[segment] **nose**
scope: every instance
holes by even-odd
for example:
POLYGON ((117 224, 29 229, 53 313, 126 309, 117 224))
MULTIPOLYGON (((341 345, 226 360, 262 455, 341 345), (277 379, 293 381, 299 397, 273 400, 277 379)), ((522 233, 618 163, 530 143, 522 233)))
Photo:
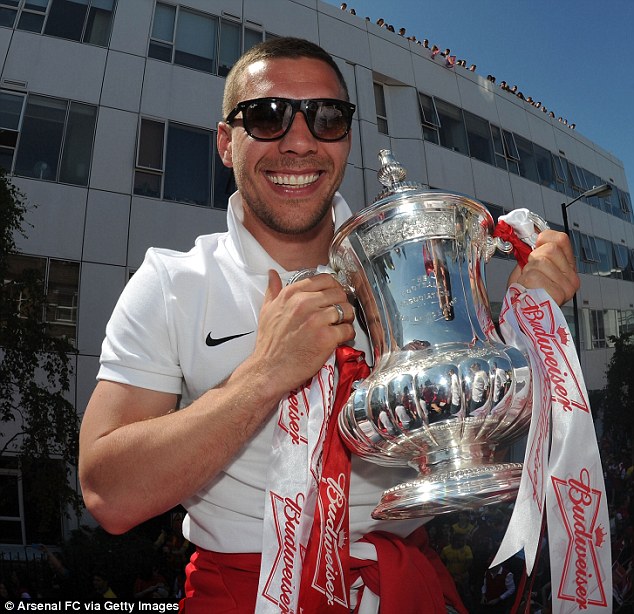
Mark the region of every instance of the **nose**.
POLYGON ((301 111, 297 111, 294 117, 290 128, 286 134, 279 142, 279 146, 282 153, 294 153, 298 155, 305 155, 315 153, 318 146, 318 142, 309 129, 305 115, 301 111))

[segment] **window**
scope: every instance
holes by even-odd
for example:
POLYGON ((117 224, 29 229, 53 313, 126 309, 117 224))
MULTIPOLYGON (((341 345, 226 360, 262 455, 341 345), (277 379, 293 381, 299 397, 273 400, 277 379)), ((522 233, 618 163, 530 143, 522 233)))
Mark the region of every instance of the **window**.
POLYGON ((587 262, 599 262, 595 238, 586 234, 580 233, 581 240, 582 254, 583 259, 587 262))
POLYGON ((234 186, 230 171, 225 171, 218 155, 212 157, 215 147, 214 132, 186 125, 143 118, 140 127, 138 143, 134 190, 135 194, 205 206, 226 207, 227 190, 233 191, 234 186), (218 190, 216 197, 212 199, 212 182, 218 190), (215 181, 212 181, 212 167, 216 174, 215 181))
POLYGON ((211 174, 213 144, 211 132, 171 123, 168 130, 163 196, 164 200, 171 200, 201 205, 209 205, 211 201, 211 174))
POLYGON ((614 273, 613 277, 624 279, 629 266, 629 249, 626 245, 618 244, 612 244, 613 251, 614 269, 613 268, 614 273))
POLYGON ((516 134, 514 136, 519 159, 519 175, 534 182, 539 182, 539 179, 533 146, 532 142, 516 134))
POLYGON ((226 209, 228 205, 228 200, 232 193, 236 191, 237 187, 235 181, 232 169, 225 166, 216 151, 214 158, 214 177, 213 204, 215 208, 226 209))
POLYGON ((537 144, 533 144, 533 148, 538 175, 538 180, 540 184, 550 188, 550 189, 557 190, 558 188, 555 176, 553 158, 550 152, 537 144))
POLYGON ((460 108, 439 99, 435 99, 436 107, 440 126, 439 131, 440 145, 469 156, 466 132, 462 112, 460 108))
POLYGON ((13 171, 16 175, 83 186, 88 184, 97 111, 95 106, 29 94, 21 127, 19 144, 13 171))
POLYGON ((18 23, 17 28, 21 30, 30 31, 40 33, 43 25, 49 0, 25 0, 23 6, 18 23))
POLYGON ((172 61, 172 56, 176 7, 159 3, 157 3, 155 10, 151 38, 148 53, 149 57, 170 62, 172 61))
POLYGON ((62 538, 62 515, 61 506, 52 501, 50 507, 44 513, 38 508, 37 499, 34 494, 41 485, 41 481, 49 479, 53 473, 58 474, 66 469, 59 460, 30 460, 27 467, 21 467, 16 459, 6 456, 0 460, 0 542, 8 544, 25 545, 35 543, 59 543, 62 538))
POLYGON ((560 193, 564 193, 568 196, 572 196, 571 184, 568 171, 567 160, 556 155, 553 155, 553 160, 555 169, 555 173, 557 185, 557 189, 560 193))
POLYGON ((588 189, 585 183, 583 175, 578 167, 569 161, 568 162, 569 172, 569 176, 573 190, 577 194, 585 191, 588 189))
POLYGON ((520 174, 519 167, 519 160, 520 158, 514 135, 514 134, 506 130, 502 130, 502 138, 509 171, 519 175, 520 174))
POLYGON ((140 128, 137 152, 137 160, 136 164, 137 170, 135 174, 134 193, 147 196, 160 198, 164 155, 164 123, 142 118, 140 128))
POLYGON ((616 196, 618 200, 623 219, 627 221, 632 221, 632 210, 631 201, 629 193, 623 191, 617 188, 613 188, 613 191, 616 191, 616 196))
POLYGON ((468 139, 469 149, 469 154, 473 157, 489 164, 494 164, 494 159, 493 144, 489 122, 477 116, 465 111, 464 116, 468 139))
POLYGON ((571 238, 579 273, 594 273, 597 269, 598 258, 596 245, 593 238, 581 233, 576 230, 571 230, 571 238))
MULTIPOLYGON (((231 68, 242 52, 242 24, 184 8, 158 2, 156 5, 148 56, 157 59, 222 76, 226 76, 231 68)), ((263 33, 249 28, 244 28, 244 50, 263 40, 263 33)))
POLYGON ((217 19, 180 8, 176 28, 174 56, 174 63, 207 72, 215 72, 215 47, 218 25, 217 19))
POLYGON ((24 510, 22 492, 22 483, 19 470, 0 467, 0 535, 3 543, 14 544, 22 544, 26 543, 24 520, 24 510))
POLYGON ((495 157, 495 162, 497 167, 507 170, 506 156, 505 151, 504 144, 502 138, 502 133, 499 127, 492 124, 490 125, 493 142, 495 157))
POLYGON ((29 296, 22 285, 17 282, 23 274, 28 271, 34 272, 42 282, 45 299, 42 313, 36 317, 46 323, 48 335, 58 338, 65 338, 70 344, 76 345, 76 335, 79 277, 79 264, 75 262, 37 257, 20 254, 13 254, 9 256, 8 278, 4 280, 5 285, 14 304, 16 313, 22 317, 27 317, 28 310, 32 304, 29 296))
POLYGON ((10 173, 12 168, 14 155, 22 119, 25 96, 4 91, 0 91, 0 166, 10 173))
POLYGON ((590 322, 590 337, 591 345, 590 349, 606 348, 606 338, 604 318, 604 310, 589 310, 590 322))
POLYGON ((423 128, 423 136, 425 140, 438 144, 439 144, 439 139, 438 130, 440 123, 433 98, 424 94, 419 92, 419 105, 421 116, 421 120, 423 128))
POLYGON ((603 317, 605 341, 606 347, 614 347, 614 342, 609 338, 614 337, 618 337, 619 333, 618 322, 618 311, 614 309, 603 310, 603 317))
POLYGON ((634 310, 624 310, 617 312, 618 322, 618 328, 619 334, 630 333, 634 332, 634 310))
POLYGON ((45 319, 49 334, 55 337, 67 339, 75 345, 77 319, 79 274, 79 264, 74 262, 49 259, 48 265, 47 284, 46 290, 47 294, 45 319))
POLYGON ((157 3, 155 13, 148 55, 153 58, 212 73, 216 71, 216 42, 218 27, 218 19, 207 15, 161 3, 157 3))
POLYGON ((375 106, 377 118, 377 127, 379 132, 383 134, 389 134, 388 127, 387 113, 384 87, 381 83, 374 82, 374 90, 375 106))
POLYGON ((596 253, 598 261, 598 265, 595 272, 598 276, 608 277, 612 276, 615 267, 613 259, 612 243, 602 238, 594 238, 594 242, 596 247, 596 253))
POLYGON ((501 129, 491 123, 491 134, 492 134, 496 166, 500 168, 506 169, 516 174, 520 175, 519 164, 519 154, 513 133, 501 129))
POLYGON ((252 28, 245 27, 244 29, 243 38, 244 42, 243 47, 243 51, 246 51, 263 40, 263 32, 258 30, 250 29, 252 28))
POLYGON ((219 57, 218 76, 226 76, 233 65, 241 55, 241 24, 222 19, 220 26, 219 51, 219 57))
MULTIPOLYGON (((109 42, 116 0, 50 0, 50 7, 43 34, 105 47, 109 42)), ((36 0, 35 4, 43 4, 45 0, 36 0)), ((26 0, 30 4, 35 0, 26 0)))
POLYGON ((49 0, 0 0, 0 26, 13 28, 16 24, 16 17, 18 17, 17 24, 18 29, 40 33, 43 25, 49 0))

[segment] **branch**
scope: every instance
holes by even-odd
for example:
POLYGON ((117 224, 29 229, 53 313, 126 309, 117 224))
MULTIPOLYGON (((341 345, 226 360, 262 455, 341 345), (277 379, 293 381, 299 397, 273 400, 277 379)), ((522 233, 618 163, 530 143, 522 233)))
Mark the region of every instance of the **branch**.
POLYGON ((18 437, 19 436, 24 436, 26 432, 22 431, 21 432, 15 433, 5 444, 0 452, 0 457, 4 456, 4 455, 12 441, 18 437))

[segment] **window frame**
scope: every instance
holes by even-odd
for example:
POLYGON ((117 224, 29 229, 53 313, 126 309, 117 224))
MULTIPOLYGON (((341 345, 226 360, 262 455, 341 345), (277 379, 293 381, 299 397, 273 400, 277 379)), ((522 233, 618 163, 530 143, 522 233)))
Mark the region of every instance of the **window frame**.
POLYGON ((175 202, 213 209, 221 209, 226 208, 226 203, 218 198, 216 187, 216 167, 220 160, 217 150, 216 141, 216 131, 206 127, 196 126, 179 122, 162 119, 150 116, 140 116, 137 131, 137 139, 132 192, 134 196, 152 198, 168 202, 175 202), (208 202, 204 204, 177 198, 165 198, 165 187, 166 177, 169 171, 168 166, 168 156, 170 132, 170 128, 193 131, 203 133, 208 136, 210 145, 210 164, 206 166, 208 183, 208 202), (162 126, 162 140, 161 169, 141 164, 139 157, 142 144, 142 129, 144 122, 151 122, 162 126), (144 175, 153 176, 159 178, 159 186, 158 193, 145 193, 137 186, 138 178, 144 175))
POLYGON ((464 155, 469 156, 469 147, 468 136, 464 118, 464 110, 460 107, 449 102, 439 98, 435 98, 435 107, 438 115, 439 127, 439 144, 443 147, 464 155), (453 111, 457 112, 458 117, 452 117, 453 111), (450 122, 451 126, 446 125, 450 122), (459 132, 455 132, 456 128, 459 132))
MULTIPOLYGON (((10 172, 20 177, 48 181, 55 183, 85 187, 89 185, 93 159, 95 139, 98 121, 99 107, 88 103, 31 92, 25 95, 20 118, 20 129, 14 150, 10 172), (25 144, 25 126, 28 122, 29 117, 27 113, 31 102, 36 105, 38 100, 42 102, 50 101, 51 105, 58 104, 60 108, 64 106, 64 118, 62 124, 61 135, 57 152, 55 171, 51 177, 44 177, 41 172, 39 177, 34 173, 25 173, 23 168, 17 169, 16 165, 20 158, 21 149, 25 144), (85 176, 85 183, 70 180, 66 177, 62 177, 64 170, 64 162, 69 151, 70 135, 70 128, 76 126, 70 121, 73 116, 73 108, 84 107, 93 111, 93 121, 88 158, 84 161, 87 166, 85 176)), ((43 151, 42 157, 46 157, 47 152, 43 151)), ((33 126, 27 125, 28 129, 32 130, 33 126)))
POLYGON ((387 99, 385 91, 385 84, 373 79, 373 88, 377 128, 379 133, 389 136, 389 126, 387 104, 387 99))

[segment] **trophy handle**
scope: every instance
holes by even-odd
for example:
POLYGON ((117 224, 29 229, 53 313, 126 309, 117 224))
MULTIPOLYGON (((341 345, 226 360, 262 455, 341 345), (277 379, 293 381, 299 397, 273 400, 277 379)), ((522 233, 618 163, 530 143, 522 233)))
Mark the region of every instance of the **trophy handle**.
POLYGON ((291 276, 285 285, 290 285, 294 283, 314 276, 320 274, 325 273, 329 274, 342 285, 345 292, 350 296, 354 296, 354 290, 347 282, 345 275, 342 271, 336 272, 329 267, 323 266, 315 268, 300 269, 291 276))
MULTIPOLYGON (((519 238, 534 250, 538 234, 549 227, 546 221, 540 216, 526 209, 517 209, 499 219, 505 218, 515 231, 519 238)), ((487 263, 497 250, 503 253, 508 254, 513 252, 513 244, 498 237, 489 236, 487 239, 485 259, 487 263)))

